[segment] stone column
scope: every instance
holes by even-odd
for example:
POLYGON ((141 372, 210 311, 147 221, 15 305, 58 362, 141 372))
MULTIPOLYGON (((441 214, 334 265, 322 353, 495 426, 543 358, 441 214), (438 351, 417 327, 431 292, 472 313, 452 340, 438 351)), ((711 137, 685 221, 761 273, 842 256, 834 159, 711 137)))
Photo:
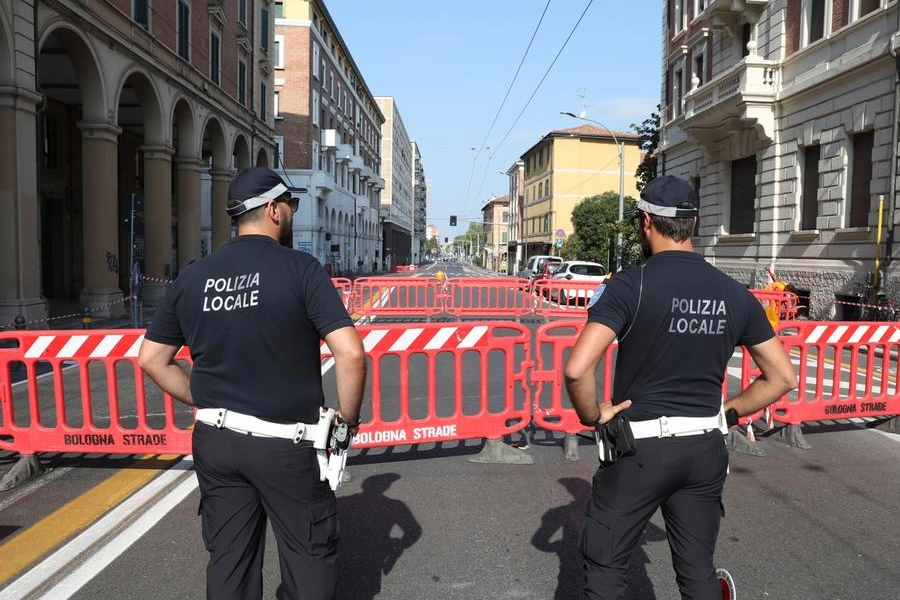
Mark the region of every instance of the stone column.
POLYGON ((177 167, 178 234, 178 266, 180 270, 193 260, 200 259, 201 243, 201 173, 206 164, 198 158, 180 158, 175 159, 177 167))
POLYGON ((46 303, 41 297, 40 211, 38 195, 36 129, 36 107, 42 96, 22 88, 5 87, 0 90, 0 160, 0 328, 13 323, 19 315, 27 321, 43 320, 47 315, 46 303))
POLYGON ((82 122, 77 125, 82 134, 83 190, 83 213, 84 231, 83 252, 84 287, 80 295, 82 306, 92 308, 94 316, 118 317, 125 316, 128 311, 124 302, 116 302, 122 299, 123 293, 119 286, 120 257, 118 252, 117 157, 117 141, 122 129, 108 123, 92 123, 82 122))
POLYGON ((212 246, 214 251, 231 238, 231 219, 226 212, 227 196, 227 190, 233 175, 231 170, 211 169, 212 189, 212 246))
POLYGON ((156 307, 174 273, 172 255, 172 205, 171 158, 174 150, 165 146, 148 146, 141 147, 144 158, 144 182, 145 246, 144 277, 141 296, 142 305, 156 307))

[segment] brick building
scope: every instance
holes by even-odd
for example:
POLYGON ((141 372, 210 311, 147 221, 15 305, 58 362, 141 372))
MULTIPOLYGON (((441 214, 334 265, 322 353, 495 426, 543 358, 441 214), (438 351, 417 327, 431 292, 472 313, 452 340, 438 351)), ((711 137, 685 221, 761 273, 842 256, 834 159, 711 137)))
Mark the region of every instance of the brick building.
POLYGON ((294 247, 317 257, 333 275, 358 275, 381 270, 382 234, 379 216, 380 194, 386 183, 381 177, 381 128, 384 117, 323 2, 316 0, 286 0, 275 3, 274 76, 275 138, 279 168, 291 182, 308 190, 294 219, 294 247))

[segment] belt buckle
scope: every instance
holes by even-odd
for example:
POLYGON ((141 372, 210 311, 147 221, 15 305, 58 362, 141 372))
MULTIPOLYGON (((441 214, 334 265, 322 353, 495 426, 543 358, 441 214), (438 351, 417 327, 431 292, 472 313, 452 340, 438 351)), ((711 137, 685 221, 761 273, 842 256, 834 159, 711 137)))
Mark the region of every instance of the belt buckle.
POLYGON ((669 432, 668 423, 668 418, 665 416, 663 416, 658 419, 660 428, 660 437, 670 437, 671 433, 669 432))

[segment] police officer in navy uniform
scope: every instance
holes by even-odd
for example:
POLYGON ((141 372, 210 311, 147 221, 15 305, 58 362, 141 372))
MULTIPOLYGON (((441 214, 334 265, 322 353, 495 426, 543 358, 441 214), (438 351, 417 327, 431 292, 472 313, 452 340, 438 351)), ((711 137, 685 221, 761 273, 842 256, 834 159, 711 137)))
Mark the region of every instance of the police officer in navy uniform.
POLYGON ((729 461, 722 433, 742 416, 761 410, 796 386, 796 375, 785 351, 768 322, 760 303, 739 283, 707 263, 701 255, 694 252, 691 239, 698 212, 698 199, 692 187, 683 179, 666 175, 654 179, 644 187, 634 216, 647 262, 614 275, 592 296, 587 321, 563 369, 567 390, 582 424, 589 427, 619 425, 624 414, 635 439, 633 451, 613 462, 606 462, 597 470, 580 543, 586 570, 585 598, 609 600, 624 598, 629 558, 651 516, 661 507, 682 599, 710 600, 722 598, 712 557, 724 508, 720 502, 729 461), (728 361, 737 346, 745 346, 763 374, 744 390, 723 402, 722 385, 728 361), (612 399, 598 399, 594 372, 614 339, 619 338, 612 399))
POLYGON ((227 211, 237 225, 237 236, 208 256, 187 267, 169 287, 147 331, 139 356, 140 366, 167 394, 198 409, 192 440, 194 464, 200 487, 202 536, 208 551, 207 597, 215 600, 260 598, 267 518, 277 538, 281 573, 280 598, 326 600, 335 596, 338 529, 335 494, 323 477, 319 459, 325 454, 313 445, 334 423, 319 423, 325 401, 322 385, 320 340, 324 340, 334 358, 339 410, 336 417, 356 433, 366 377, 366 362, 363 344, 332 282, 314 256, 291 249, 293 215, 299 202, 276 173, 263 167, 240 171, 229 186, 227 211), (182 345, 189 347, 193 365, 189 375, 173 360, 182 345))

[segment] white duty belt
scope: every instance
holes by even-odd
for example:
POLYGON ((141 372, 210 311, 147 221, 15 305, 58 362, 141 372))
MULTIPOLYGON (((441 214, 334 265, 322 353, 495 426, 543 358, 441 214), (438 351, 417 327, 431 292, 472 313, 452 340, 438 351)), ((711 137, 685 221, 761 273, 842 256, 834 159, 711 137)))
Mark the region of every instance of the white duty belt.
POLYGON ((329 440, 335 416, 334 409, 321 407, 319 411, 319 420, 316 424, 299 423, 275 423, 230 410, 217 408, 198 408, 194 418, 198 422, 244 434, 265 437, 286 439, 296 443, 303 441, 312 441, 317 453, 321 481, 328 481, 332 490, 336 490, 342 481, 347 458, 347 451, 329 452, 329 440))
POLYGON ((629 422, 634 439, 676 437, 701 434, 711 430, 719 430, 723 433, 727 433, 728 429, 725 418, 724 411, 720 411, 717 415, 709 417, 661 417, 657 419, 629 422))
POLYGON ((321 422, 314 424, 298 423, 275 423, 252 416, 225 409, 213 408, 198 408, 195 417, 196 421, 219 428, 228 429, 239 433, 250 434, 263 437, 271 437, 287 439, 297 443, 304 440, 313 441, 315 447, 320 447, 315 442, 321 439, 321 446, 324 450, 328 437, 330 424, 321 422))

